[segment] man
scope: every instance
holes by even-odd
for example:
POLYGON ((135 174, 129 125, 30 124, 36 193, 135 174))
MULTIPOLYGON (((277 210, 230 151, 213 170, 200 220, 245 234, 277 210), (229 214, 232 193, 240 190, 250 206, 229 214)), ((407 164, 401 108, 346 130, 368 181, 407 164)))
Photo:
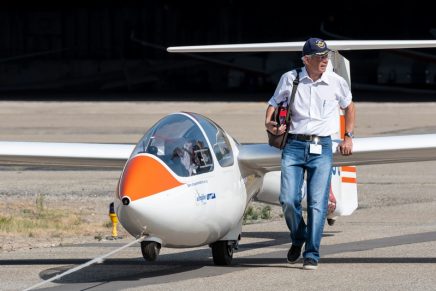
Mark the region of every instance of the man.
MULTIPOLYGON (((316 38, 310 38, 305 42, 302 52, 302 59, 304 66, 299 74, 299 82, 293 103, 290 107, 292 114, 290 128, 286 129, 285 125, 280 126, 277 133, 281 134, 286 130, 290 131, 282 153, 281 166, 281 191, 279 200, 282 206, 285 219, 290 232, 292 244, 287 256, 288 263, 295 263, 299 260, 303 246, 305 244, 303 269, 313 270, 317 269, 320 256, 319 251, 327 210, 332 164, 332 146, 331 135, 339 131, 338 106, 345 110, 345 135, 338 149, 343 155, 351 155, 353 145, 352 141, 355 115, 355 111, 351 92, 348 85, 344 79, 332 71, 326 71, 329 59, 329 50, 326 43, 322 39, 316 38), (307 177, 307 223, 303 220, 301 203, 302 197, 301 189, 304 181, 305 173, 307 177)), ((265 126, 270 132, 275 133, 277 123, 270 120, 274 110, 281 101, 289 101, 293 83, 298 73, 294 70, 283 74, 267 108, 265 126)))

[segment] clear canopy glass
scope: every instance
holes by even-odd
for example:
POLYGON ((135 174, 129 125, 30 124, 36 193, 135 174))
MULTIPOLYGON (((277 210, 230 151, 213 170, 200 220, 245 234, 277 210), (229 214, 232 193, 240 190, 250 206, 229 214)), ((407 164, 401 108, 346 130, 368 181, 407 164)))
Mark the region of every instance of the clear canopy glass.
POLYGON ((151 128, 147 132, 139 142, 132 154, 132 157, 140 153, 146 153, 153 154, 161 160, 175 173, 180 176, 185 177, 206 173, 214 170, 214 164, 211 153, 213 152, 219 163, 222 167, 233 165, 233 155, 231 147, 227 138, 223 130, 212 121, 199 114, 184 114, 180 113, 167 116, 159 121, 151 128), (194 119, 200 124, 207 136, 206 138, 198 125, 194 119), (211 151, 207 139, 208 139, 213 150, 211 151))

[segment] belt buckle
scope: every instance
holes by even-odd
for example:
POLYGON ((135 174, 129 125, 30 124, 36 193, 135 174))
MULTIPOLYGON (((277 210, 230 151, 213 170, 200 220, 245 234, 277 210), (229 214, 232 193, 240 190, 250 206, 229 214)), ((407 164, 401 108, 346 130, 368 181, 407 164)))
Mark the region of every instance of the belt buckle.
POLYGON ((304 135, 305 142, 306 141, 312 142, 311 141, 313 140, 313 136, 311 135, 304 135))

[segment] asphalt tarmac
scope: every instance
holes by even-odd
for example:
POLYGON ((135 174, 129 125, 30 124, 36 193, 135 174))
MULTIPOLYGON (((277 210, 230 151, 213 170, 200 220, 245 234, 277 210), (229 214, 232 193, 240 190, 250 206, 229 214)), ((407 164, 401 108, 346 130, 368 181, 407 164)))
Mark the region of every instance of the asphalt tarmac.
MULTIPOLYGON (((359 209, 351 216, 339 218, 334 226, 326 226, 322 242, 320 266, 317 271, 305 271, 300 264, 291 265, 286 263, 286 254, 289 247, 289 235, 284 220, 278 219, 264 223, 244 225, 240 249, 234 254, 234 265, 230 267, 213 266, 210 248, 174 249, 163 248, 157 261, 153 263, 143 261, 138 245, 129 247, 100 264, 93 265, 42 287, 51 290, 262 290, 312 290, 316 289, 351 290, 436 290, 436 186, 436 162, 422 162, 358 167, 359 209)), ((0 102, 0 140, 136 143, 147 129, 166 113, 181 110, 201 113, 213 119, 240 142, 267 142, 263 122, 266 103, 260 102, 214 102, 210 103, 184 102, 0 102)), ((89 243, 80 243, 44 248, 22 249, 10 252, 0 252, 0 290, 21 290, 126 244, 130 239, 89 243)), ((0 175, 1 191, 10 195, 31 195, 41 190, 50 195, 70 195, 80 197, 112 194, 119 171, 96 171, 95 175, 89 175, 89 171, 83 172, 57 171, 45 169, 18 172, 2 168, 0 175)), ((436 103, 357 103, 356 136, 436 133, 436 103)))

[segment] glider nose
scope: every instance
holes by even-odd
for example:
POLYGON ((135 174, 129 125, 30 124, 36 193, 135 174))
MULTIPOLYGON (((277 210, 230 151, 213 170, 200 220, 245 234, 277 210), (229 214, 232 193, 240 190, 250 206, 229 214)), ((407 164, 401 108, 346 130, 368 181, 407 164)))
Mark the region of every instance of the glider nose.
POLYGON ((129 160, 120 179, 120 188, 119 197, 124 205, 128 205, 132 202, 142 198, 145 198, 182 185, 162 163, 153 156, 145 154, 136 156, 129 160))

